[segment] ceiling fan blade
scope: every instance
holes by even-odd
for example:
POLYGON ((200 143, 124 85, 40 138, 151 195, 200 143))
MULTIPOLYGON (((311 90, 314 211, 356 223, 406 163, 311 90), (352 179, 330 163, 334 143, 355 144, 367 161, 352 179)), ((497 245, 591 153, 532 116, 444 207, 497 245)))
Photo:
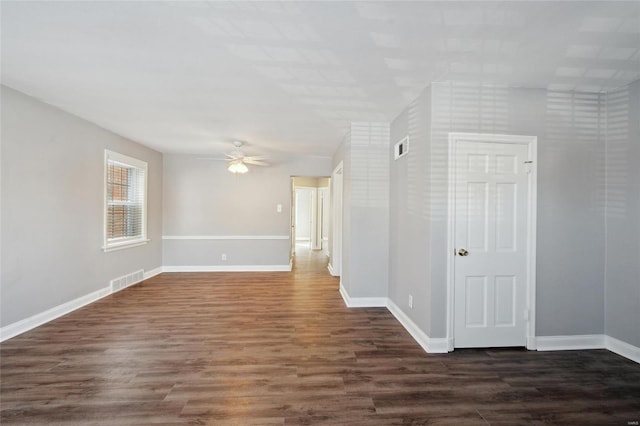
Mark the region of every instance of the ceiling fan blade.
POLYGON ((244 158, 243 161, 244 163, 253 165, 264 166, 268 166, 269 164, 263 161, 258 160, 250 158, 244 158))
POLYGON ((229 161, 229 160, 225 158, 211 157, 197 157, 197 160, 208 161, 229 161))
POLYGON ((245 156, 244 159, 246 160, 250 160, 261 161, 265 159, 267 157, 261 156, 245 156))

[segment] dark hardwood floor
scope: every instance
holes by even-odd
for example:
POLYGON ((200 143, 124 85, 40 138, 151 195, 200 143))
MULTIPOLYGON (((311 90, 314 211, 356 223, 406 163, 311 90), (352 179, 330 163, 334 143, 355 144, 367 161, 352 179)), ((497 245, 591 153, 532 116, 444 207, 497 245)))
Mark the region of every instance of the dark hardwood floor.
POLYGON ((328 275, 324 256, 301 251, 293 273, 164 273, 1 344, 1 424, 92 425, 206 424, 219 425, 276 424, 383 425, 405 424, 510 425, 535 424, 607 424, 628 425, 640 421, 640 365, 607 351, 536 352, 514 349, 458 350, 450 354, 426 354, 385 308, 346 309, 338 293, 338 280, 328 275))

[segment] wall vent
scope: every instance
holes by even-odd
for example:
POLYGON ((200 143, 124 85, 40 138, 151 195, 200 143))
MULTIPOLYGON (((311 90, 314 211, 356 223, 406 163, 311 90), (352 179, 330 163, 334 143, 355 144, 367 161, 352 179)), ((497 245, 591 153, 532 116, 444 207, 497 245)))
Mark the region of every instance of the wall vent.
POLYGON ((410 137, 406 136, 394 145, 394 159, 396 160, 404 156, 408 153, 409 147, 409 138, 410 137))
POLYGON ((144 270, 140 270, 114 279, 110 281, 111 292, 114 293, 142 281, 144 278, 144 270))

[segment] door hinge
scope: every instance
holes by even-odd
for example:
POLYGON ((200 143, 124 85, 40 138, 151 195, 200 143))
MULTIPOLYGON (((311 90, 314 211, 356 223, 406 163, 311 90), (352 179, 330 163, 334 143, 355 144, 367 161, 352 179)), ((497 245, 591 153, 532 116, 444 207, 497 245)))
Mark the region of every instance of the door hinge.
POLYGON ((532 166, 533 162, 532 160, 527 160, 529 161, 524 161, 525 172, 528 174, 530 174, 532 170, 532 166))

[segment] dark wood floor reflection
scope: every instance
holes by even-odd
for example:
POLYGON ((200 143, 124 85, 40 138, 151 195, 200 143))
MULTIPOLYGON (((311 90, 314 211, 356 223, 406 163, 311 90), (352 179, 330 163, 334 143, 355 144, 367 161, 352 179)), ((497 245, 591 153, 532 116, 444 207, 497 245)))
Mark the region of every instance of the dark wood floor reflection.
POLYGON ((514 425, 525 424, 626 424, 640 420, 640 365, 606 351, 532 352, 521 350, 459 350, 447 355, 426 354, 385 308, 346 309, 338 293, 338 279, 327 275, 325 256, 300 250, 293 273, 165 273, 1 344, 1 424, 58 424, 99 425, 202 424, 222 425, 273 424, 385 425, 404 424, 514 425))

